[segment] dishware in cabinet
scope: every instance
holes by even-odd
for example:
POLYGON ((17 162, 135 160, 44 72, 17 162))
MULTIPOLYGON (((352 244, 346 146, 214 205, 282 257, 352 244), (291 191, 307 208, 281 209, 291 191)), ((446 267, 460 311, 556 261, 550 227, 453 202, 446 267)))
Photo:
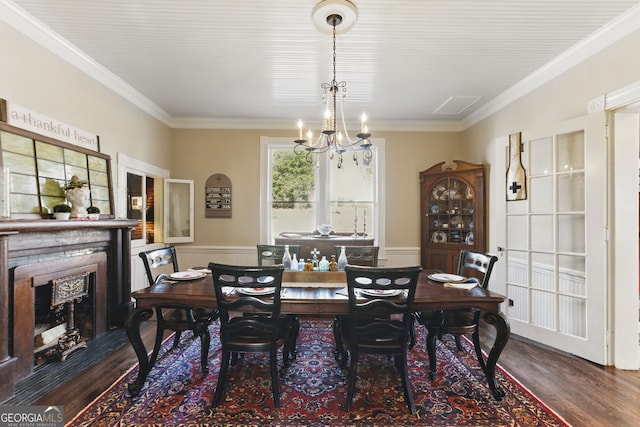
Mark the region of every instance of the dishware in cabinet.
POLYGON ((482 252, 486 251, 485 243, 484 210, 485 199, 484 188, 484 165, 454 160, 453 164, 444 162, 439 163, 420 173, 420 183, 421 201, 420 205, 421 229, 421 264, 423 268, 436 269, 446 272, 454 272, 457 268, 459 254, 461 249, 469 249, 482 252))

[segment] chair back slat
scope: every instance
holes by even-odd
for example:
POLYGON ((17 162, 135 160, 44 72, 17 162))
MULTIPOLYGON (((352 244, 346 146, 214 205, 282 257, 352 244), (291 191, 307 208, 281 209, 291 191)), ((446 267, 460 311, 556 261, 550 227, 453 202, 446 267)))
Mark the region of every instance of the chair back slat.
MULTIPOLYGON (((285 245, 269 245, 257 244, 257 252, 258 266, 269 265, 277 265, 282 263, 283 254, 284 256, 285 245)), ((289 251, 293 259, 294 253, 299 260, 299 258, 301 245, 289 245, 289 251)))
POLYGON ((494 265, 498 260, 497 256, 493 255, 469 251, 463 249, 460 253, 457 274, 467 277, 473 277, 477 279, 483 289, 488 289, 489 282, 494 265))
POLYGON ((401 351, 406 342, 411 324, 412 307, 421 267, 379 268, 348 265, 345 269, 347 280, 351 332, 352 340, 356 346, 359 342, 386 341, 395 341, 399 343, 398 350, 401 351))
MULTIPOLYGON (((345 252, 349 265, 377 267, 378 265, 379 246, 345 246, 345 252)), ((336 260, 340 257, 342 246, 335 246, 335 250, 336 260)))
POLYGON ((221 335, 235 336, 244 335, 249 336, 253 333, 266 334, 277 334, 281 305, 281 298, 282 278, 284 269, 281 265, 275 266, 238 266, 210 263, 209 268, 212 272, 221 326, 221 335), (263 295, 248 295, 242 292, 253 292, 265 290, 272 287, 274 291, 263 295), (242 318, 237 317, 237 313, 243 313, 242 318), (270 323, 264 320, 271 319, 270 323), (254 315, 259 316, 258 321, 254 315))
POLYGON ((175 246, 168 246, 163 248, 142 252, 139 253, 139 257, 142 259, 148 281, 150 286, 154 284, 158 279, 159 276, 166 277, 166 272, 172 273, 179 271, 178 262, 175 246), (166 265, 168 268, 163 269, 166 265), (161 271, 161 273, 157 273, 157 271, 161 271))

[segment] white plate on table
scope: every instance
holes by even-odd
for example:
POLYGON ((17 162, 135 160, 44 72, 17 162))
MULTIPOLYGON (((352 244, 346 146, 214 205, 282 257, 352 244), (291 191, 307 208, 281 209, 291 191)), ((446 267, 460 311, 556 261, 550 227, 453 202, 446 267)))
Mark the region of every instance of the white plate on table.
POLYGON ((260 288, 248 288, 238 287, 240 288, 236 288, 236 292, 242 294, 252 296, 268 295, 274 293, 275 289, 274 287, 260 288))
POLYGON ((205 273, 204 273, 197 271, 183 271, 181 272, 175 272, 169 275, 168 277, 173 280, 186 280, 184 281, 199 279, 203 277, 205 277, 205 273))
POLYGON ((379 289, 359 289, 359 292, 364 295, 368 296, 379 297, 390 297, 400 295, 401 291, 402 290, 396 289, 389 290, 379 289))
POLYGON ((433 281, 445 283, 448 282, 461 282, 467 280, 467 278, 465 277, 453 274, 441 273, 435 273, 429 275, 428 278, 433 281))

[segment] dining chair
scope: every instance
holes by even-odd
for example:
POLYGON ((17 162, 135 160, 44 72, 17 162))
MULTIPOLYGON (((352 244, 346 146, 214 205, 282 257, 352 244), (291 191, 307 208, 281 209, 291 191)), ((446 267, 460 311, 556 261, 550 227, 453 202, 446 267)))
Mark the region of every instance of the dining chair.
MULTIPOLYGON (((345 246, 345 252, 349 265, 378 267, 378 260, 379 246, 345 246)), ((336 259, 338 259, 340 255, 342 246, 335 246, 335 251, 336 259)))
MULTIPOLYGON (((258 266, 269 265, 274 265, 281 264, 285 249, 285 245, 275 245, 257 244, 258 266)), ((289 245, 289 251, 292 259, 295 253, 297 259, 299 259, 301 245, 289 245)))
POLYGON ((346 320, 342 317, 336 331, 342 344, 341 364, 344 368, 349 358, 348 385, 345 409, 350 410, 355 391, 358 363, 360 354, 382 354, 392 357, 401 377, 405 401, 411 413, 415 414, 416 410, 408 374, 407 361, 407 350, 410 337, 409 333, 412 325, 412 306, 421 267, 381 268, 349 265, 345 267, 349 305, 349 314, 346 320))
MULTIPOLYGON (((485 370, 485 363, 480 344, 478 325, 481 311, 476 309, 456 309, 454 310, 438 310, 415 313, 415 319, 427 329, 426 347, 430 362, 429 374, 432 379, 435 375, 437 366, 436 357, 436 339, 442 339, 443 334, 450 334, 454 336, 458 351, 462 351, 461 335, 471 334, 475 352, 481 367, 485 370)), ((457 274, 477 282, 484 289, 488 289, 489 281, 494 265, 498 258, 494 255, 462 250, 460 253, 457 274)))
MULTIPOLYGON (((154 364, 160 350, 165 330, 169 330, 175 333, 172 350, 178 346, 183 331, 192 331, 194 336, 200 338, 201 344, 201 368, 203 372, 208 372, 208 353, 210 342, 210 334, 208 328, 211 323, 217 316, 218 312, 176 305, 166 305, 155 309, 157 324, 155 341, 150 364, 154 364)), ((167 279, 168 274, 179 271, 176 249, 173 245, 162 248, 138 253, 144 264, 147 279, 150 286, 167 279)))
POLYGON ((214 263, 210 263, 220 320, 221 364, 212 405, 213 409, 219 405, 226 385, 228 371, 232 355, 247 353, 259 353, 268 352, 270 356, 270 368, 272 392, 275 408, 280 407, 280 394, 278 378, 278 350, 282 348, 283 369, 287 369, 294 356, 294 350, 299 328, 296 317, 281 315, 281 299, 283 266, 258 266, 254 267, 225 265, 214 263))

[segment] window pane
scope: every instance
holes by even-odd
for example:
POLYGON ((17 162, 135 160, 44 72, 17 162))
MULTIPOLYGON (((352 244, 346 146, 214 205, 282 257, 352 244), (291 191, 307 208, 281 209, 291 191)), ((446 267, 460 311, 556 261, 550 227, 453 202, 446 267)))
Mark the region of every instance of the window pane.
POLYGON ((566 252, 585 253, 585 219, 584 215, 558 215, 558 252, 566 252))
POLYGON ((5 132, 0 132, 0 140, 2 143, 2 147, 3 151, 16 153, 26 155, 32 157, 34 156, 34 151, 33 140, 22 136, 9 133, 5 132))
POLYGON ((570 133, 557 136, 557 172, 566 172, 580 170, 584 170, 584 131, 570 133))
POLYGON ((527 217, 523 216, 507 216, 507 244, 510 249, 521 249, 525 250, 528 249, 527 230, 527 217))
POLYGON ((531 213, 551 213, 553 208, 553 178, 550 176, 544 176, 540 177, 533 177, 530 181, 530 185, 531 213))
POLYGON ((538 215, 531 217, 531 250, 549 251, 553 251, 554 247, 553 222, 553 215, 538 215))
POLYGON ((545 175, 553 173, 553 140, 550 136, 543 139, 532 141, 530 145, 531 163, 531 175, 535 176, 538 175, 545 175))
POLYGON ((315 220, 316 214, 315 203, 301 202, 303 203, 289 203, 285 205, 278 203, 273 203, 271 210, 271 228, 272 236, 278 236, 284 232, 291 232, 308 233, 316 228, 315 220))
POLYGON ((373 201, 374 195, 374 159, 367 166, 348 162, 343 163, 342 168, 337 168, 333 163, 330 172, 330 197, 333 202, 344 201, 373 201))
POLYGON ((38 159, 45 159, 61 163, 64 161, 63 156, 63 149, 60 147, 45 143, 40 141, 36 141, 36 151, 38 159))
POLYGON ((579 211, 583 211, 585 204, 585 192, 584 173, 580 172, 575 173, 563 174, 558 175, 558 212, 579 211))

